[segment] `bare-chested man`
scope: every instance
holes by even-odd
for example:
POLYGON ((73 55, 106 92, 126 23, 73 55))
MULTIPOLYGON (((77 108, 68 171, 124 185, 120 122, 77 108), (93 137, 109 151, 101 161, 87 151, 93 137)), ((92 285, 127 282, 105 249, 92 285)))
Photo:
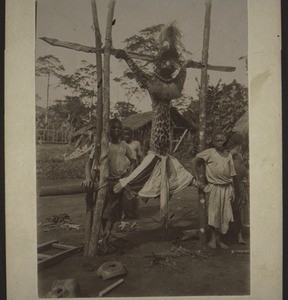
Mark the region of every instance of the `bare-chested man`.
MULTIPOLYGON (((137 218, 138 204, 138 200, 134 192, 130 191, 131 190, 126 190, 124 193, 123 202, 123 206, 124 218, 130 218, 134 219, 137 218)), ((132 129, 129 127, 124 127, 123 130, 123 139, 124 141, 128 146, 130 148, 133 155, 133 159, 135 159, 136 163, 136 167, 141 163, 143 156, 141 149, 141 147, 140 142, 132 139, 132 129)), ((133 171, 132 169, 131 172, 133 171)))
POLYGON ((136 166, 137 166, 141 163, 143 156, 141 149, 141 147, 140 142, 132 139, 132 129, 129 127, 124 127, 123 130, 123 139, 129 147, 131 150, 137 163, 136 162, 136 166))

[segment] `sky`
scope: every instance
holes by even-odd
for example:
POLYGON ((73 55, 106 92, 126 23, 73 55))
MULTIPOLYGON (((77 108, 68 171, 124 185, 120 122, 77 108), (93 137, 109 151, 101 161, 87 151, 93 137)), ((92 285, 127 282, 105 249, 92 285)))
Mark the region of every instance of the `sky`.
MULTIPOLYGON (((193 53, 192 60, 201 61, 205 10, 205 0, 116 0, 114 15, 117 23, 113 26, 112 39, 114 48, 124 48, 123 40, 137 33, 142 29, 153 25, 175 21, 182 34, 182 41, 188 51, 193 53)), ((95 54, 90 54, 53 46, 39 39, 39 37, 49 37, 90 46, 95 46, 94 33, 92 29, 93 24, 90 0, 37 0, 36 47, 36 59, 40 56, 51 54, 60 59, 67 73, 71 74, 79 67, 82 60, 95 64, 95 54)), ((247 55, 248 40, 247 27, 247 0, 212 0, 210 39, 209 48, 209 58, 208 63, 212 65, 236 66, 236 71, 231 73, 214 71, 209 71, 211 84, 216 84, 219 79, 228 84, 234 80, 246 86, 248 81, 245 60, 239 60, 240 57, 247 55)), ((127 63, 118 60, 111 56, 111 90, 110 94, 112 107, 116 101, 126 101, 122 87, 112 79, 122 75, 127 63)), ((195 79, 201 76, 200 70, 194 69, 188 69, 188 73, 183 92, 197 99, 197 85, 195 79)), ((106 19, 108 8, 108 0, 96 0, 100 27, 103 43, 105 36, 106 19)), ((46 95, 47 79, 36 77, 36 92, 41 98, 36 104, 45 107, 46 103, 46 95)), ((56 87, 57 83, 55 77, 51 80, 50 97, 50 105, 57 99, 63 99, 67 93, 64 89, 56 87)), ((135 104, 142 112, 151 110, 151 102, 149 97, 138 100, 132 98, 130 102, 135 104)))

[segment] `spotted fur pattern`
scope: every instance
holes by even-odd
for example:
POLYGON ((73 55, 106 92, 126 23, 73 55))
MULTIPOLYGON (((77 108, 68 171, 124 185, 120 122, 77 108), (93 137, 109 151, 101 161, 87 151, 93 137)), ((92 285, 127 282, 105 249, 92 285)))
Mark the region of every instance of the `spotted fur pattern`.
POLYGON ((182 67, 177 77, 172 81, 168 83, 162 81, 155 76, 150 76, 141 70, 133 60, 128 55, 126 61, 141 87, 147 89, 151 97, 152 103, 153 113, 151 133, 150 144, 150 150, 156 152, 157 154, 164 155, 168 154, 170 147, 170 106, 171 100, 179 98, 181 94, 186 77, 186 67, 182 67))
POLYGON ((152 99, 153 116, 152 123, 150 142, 150 150, 155 152, 161 155, 165 155, 169 152, 170 146, 170 101, 156 101, 152 99))

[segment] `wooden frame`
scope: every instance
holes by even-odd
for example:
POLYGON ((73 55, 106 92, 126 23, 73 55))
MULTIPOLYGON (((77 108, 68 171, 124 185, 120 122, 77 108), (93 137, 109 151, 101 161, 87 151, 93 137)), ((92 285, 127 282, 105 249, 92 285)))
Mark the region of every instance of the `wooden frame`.
POLYGON ((58 243, 58 240, 52 240, 38 245, 37 249, 38 255, 37 253, 38 263, 38 271, 40 271, 49 267, 69 257, 70 255, 80 251, 83 247, 77 247, 58 243), (51 249, 53 249, 64 250, 54 255, 48 255, 50 254, 41 253, 51 249))

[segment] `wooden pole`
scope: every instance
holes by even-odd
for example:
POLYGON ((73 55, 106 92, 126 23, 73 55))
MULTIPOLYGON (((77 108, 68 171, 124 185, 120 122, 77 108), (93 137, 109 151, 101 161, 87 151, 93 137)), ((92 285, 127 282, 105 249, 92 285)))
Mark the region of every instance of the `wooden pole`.
MULTIPOLYGON (((203 40, 202 61, 201 77, 200 98, 199 124, 199 151, 205 150, 206 146, 206 104, 208 79, 207 74, 208 55, 209 45, 210 28, 211 8, 211 0, 207 0, 206 5, 205 21, 204 26, 203 40)), ((207 239, 206 233, 207 227, 206 205, 206 201, 204 192, 200 188, 198 193, 199 205, 199 234, 200 238, 199 239, 202 246, 206 243, 207 239)), ((199 171, 200 175, 200 179, 204 184, 205 176, 205 172, 203 164, 199 171)))
MULTIPOLYGON (((96 60, 97 78, 96 82, 97 86, 97 101, 96 122, 95 145, 95 150, 94 161, 93 165, 99 165, 99 162, 101 150, 101 145, 102 123, 102 103, 103 99, 102 76, 102 58, 101 51, 96 51, 96 60)), ((94 207, 95 209, 94 195, 93 191, 89 191, 86 196, 86 218, 84 240, 84 256, 87 256, 89 251, 89 246, 93 221, 94 207)), ((102 46, 101 35, 98 18, 98 14, 97 9, 96 0, 91 0, 91 4, 93 20, 95 37, 95 48, 99 50, 102 46)))
POLYGON ((164 228, 166 229, 168 228, 169 214, 169 184, 167 174, 167 157, 162 155, 161 160, 161 182, 160 201, 160 220, 164 228))
MULTIPOLYGON (((68 49, 89 53, 95 53, 98 49, 97 50, 93 47, 83 45, 75 43, 73 43, 65 41, 61 41, 57 39, 45 37, 38 38, 48 43, 53 46, 63 47, 68 49)), ((127 52, 131 58, 147 61, 151 62, 155 62, 156 58, 152 55, 127 51, 127 52)), ((235 71, 236 67, 227 66, 223 66, 207 65, 208 70, 226 72, 231 72, 235 71)), ((196 62, 192 60, 188 60, 186 66, 188 68, 192 68, 201 69, 202 67, 202 63, 200 62, 196 62)), ((111 55, 115 55, 114 54, 117 49, 112 48, 111 51, 111 55)), ((101 52, 103 53, 105 49, 101 48, 101 52)))
MULTIPOLYGON (((94 53, 98 50, 102 53, 104 53, 105 49, 106 48, 100 48, 100 49, 92 47, 70 42, 65 41, 61 41, 57 39, 45 37, 40 37, 40 39, 48 43, 53 46, 63 47, 68 49, 89 53, 94 53)), ((137 59, 154 62, 155 61, 155 57, 148 54, 137 53, 135 52, 127 51, 127 52, 132 58, 137 59)), ((115 55, 114 54, 117 49, 112 48, 111 51, 111 55, 115 55)))
POLYGON ((105 295, 113 289, 117 287, 119 285, 124 282, 124 279, 122 278, 118 280, 117 281, 110 285, 106 288, 104 290, 100 291, 98 295, 100 296, 98 297, 101 297, 105 295))
POLYGON ((100 186, 104 186, 102 189, 99 190, 96 203, 94 214, 89 248, 88 255, 93 256, 98 253, 98 243, 99 237, 102 221, 102 212, 107 190, 106 186, 108 175, 108 158, 109 136, 109 126, 110 104, 110 54, 112 43, 112 24, 115 5, 115 0, 110 0, 109 3, 107 19, 106 30, 105 42, 104 61, 104 80, 103 103, 103 122, 101 144, 100 171, 100 186))
POLYGON ((185 129, 185 130, 181 137, 180 138, 180 139, 176 145, 173 151, 174 152, 176 152, 178 148, 183 140, 188 131, 188 129, 185 129))
POLYGON ((47 87, 47 91, 46 106, 45 122, 45 127, 47 130, 48 126, 48 116, 49 100, 49 96, 50 80, 50 71, 48 74, 47 87))

